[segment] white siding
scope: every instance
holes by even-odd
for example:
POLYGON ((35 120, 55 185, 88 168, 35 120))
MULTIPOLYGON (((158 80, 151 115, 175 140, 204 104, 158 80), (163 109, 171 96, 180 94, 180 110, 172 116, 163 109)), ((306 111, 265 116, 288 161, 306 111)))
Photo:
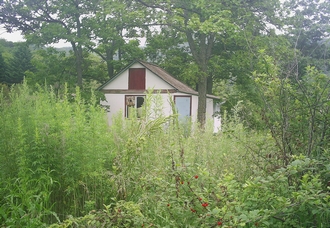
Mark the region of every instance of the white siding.
POLYGON ((142 64, 138 63, 134 63, 130 68, 145 68, 142 64))
POLYGON ((191 120, 195 122, 197 121, 197 117, 198 103, 198 96, 192 95, 191 114, 191 120))
POLYGON ((125 95, 121 94, 105 94, 106 101, 101 101, 101 105, 107 105, 111 107, 108 107, 108 112, 107 114, 108 118, 108 122, 110 126, 112 123, 112 117, 118 113, 120 111, 122 111, 124 114, 125 108, 125 95))
POLYGON ((173 87, 169 84, 156 75, 152 72, 147 69, 146 70, 146 88, 152 88, 156 90, 161 89, 172 89, 175 87, 173 87))
POLYGON ((103 88, 103 89, 108 90, 106 89, 119 90, 127 90, 128 88, 128 70, 126 70, 117 77, 103 88))
POLYGON ((213 110, 213 99, 209 98, 207 98, 206 103, 206 118, 213 118, 214 111, 213 110))
POLYGON ((215 114, 213 118, 213 123, 214 127, 213 131, 216 133, 221 130, 221 124, 220 107, 220 103, 215 103, 214 101, 214 106, 213 110, 215 114))

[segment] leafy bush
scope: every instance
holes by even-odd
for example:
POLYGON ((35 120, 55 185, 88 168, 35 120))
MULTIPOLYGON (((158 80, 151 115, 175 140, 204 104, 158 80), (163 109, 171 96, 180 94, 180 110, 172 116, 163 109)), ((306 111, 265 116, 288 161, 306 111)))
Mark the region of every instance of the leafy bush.
MULTIPOLYGON (((106 206, 104 210, 92 213, 81 218, 70 218, 61 224, 52 226, 56 227, 106 227, 138 227, 142 226, 151 227, 214 227, 218 226, 229 227, 326 227, 330 220, 330 200, 329 189, 322 182, 318 174, 313 174, 308 170, 317 169, 320 162, 306 158, 294 160, 287 168, 283 168, 265 177, 257 175, 242 183, 237 181, 233 174, 224 174, 219 177, 211 176, 206 168, 185 167, 172 172, 168 170, 167 175, 163 176, 149 174, 146 178, 139 178, 139 185, 135 187, 142 189, 140 199, 135 202, 129 201, 118 201, 113 205, 106 206), (296 184, 290 186, 290 182, 296 184)), ((317 172, 329 171, 322 168, 317 172)))

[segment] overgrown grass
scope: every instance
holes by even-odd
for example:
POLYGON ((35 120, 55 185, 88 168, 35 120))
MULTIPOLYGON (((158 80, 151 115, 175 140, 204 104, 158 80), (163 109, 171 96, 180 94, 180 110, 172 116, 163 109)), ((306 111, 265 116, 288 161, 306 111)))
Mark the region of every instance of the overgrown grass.
POLYGON ((84 201, 93 201, 96 209, 102 207, 108 197, 107 195, 111 189, 106 176, 105 167, 110 167, 115 155, 113 151, 113 142, 109 141, 109 133, 104 115, 98 107, 95 99, 87 102, 82 100, 78 88, 74 96, 64 91, 60 94, 55 94, 51 89, 39 87, 38 91, 31 92, 26 83, 12 88, 11 93, 6 97, 2 93, 1 102, 1 129, 0 134, 1 154, 1 211, 2 223, 7 226, 14 225, 18 227, 33 226, 38 226, 44 222, 56 221, 70 214, 77 216, 84 214, 84 201))
POLYGON ((54 223, 51 227, 211 227, 219 226, 228 227, 326 227, 330 220, 329 188, 327 188, 330 167, 328 162, 329 154, 324 153, 323 160, 315 160, 301 156, 292 158, 293 163, 285 167, 280 167, 281 161, 270 133, 249 131, 235 113, 232 117, 223 116, 223 124, 221 133, 214 134, 211 126, 204 131, 199 131, 197 126, 187 128, 179 124, 175 115, 168 117, 162 116, 156 96, 151 97, 147 93, 147 101, 144 118, 123 119, 120 114, 115 118, 111 127, 107 126, 104 110, 100 109, 92 95, 91 101, 83 101, 78 89, 74 96, 64 91, 59 95, 44 87, 33 93, 25 84, 11 89, 10 96, 1 95, 1 160, 6 161, 0 164, 1 180, 1 208, 0 215, 2 227, 36 227, 47 226, 54 223), (148 114, 157 106, 157 116, 148 114))

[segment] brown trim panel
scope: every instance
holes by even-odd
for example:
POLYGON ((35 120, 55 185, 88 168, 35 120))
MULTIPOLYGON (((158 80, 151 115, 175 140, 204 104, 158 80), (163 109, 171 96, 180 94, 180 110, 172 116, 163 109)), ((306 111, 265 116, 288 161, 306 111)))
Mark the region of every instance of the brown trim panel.
MULTIPOLYGON (((142 93, 146 93, 149 91, 147 90, 141 90, 143 91, 139 90, 115 90, 111 89, 109 90, 102 90, 102 92, 109 94, 131 94, 142 93)), ((153 93, 174 93, 179 92, 175 89, 163 89, 159 90, 153 90, 153 93)))
POLYGON ((128 87, 131 91, 131 89, 136 90, 145 90, 146 88, 146 69, 144 68, 130 68, 129 70, 129 74, 128 87))

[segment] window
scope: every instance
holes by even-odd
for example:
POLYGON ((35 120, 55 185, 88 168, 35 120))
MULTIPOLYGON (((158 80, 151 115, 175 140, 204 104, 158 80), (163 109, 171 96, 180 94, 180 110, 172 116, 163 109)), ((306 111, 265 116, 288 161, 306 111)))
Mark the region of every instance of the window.
POLYGON ((191 96, 174 96, 174 100, 177 110, 179 116, 179 120, 184 120, 191 116, 191 96))
POLYGON ((145 68, 130 68, 129 71, 129 82, 128 89, 133 90, 145 90, 145 68))
POLYGON ((128 118, 135 116, 138 118, 142 117, 142 107, 144 103, 145 97, 146 96, 132 96, 128 95, 130 96, 125 96, 126 103, 125 105, 126 107, 125 112, 125 116, 128 118))

